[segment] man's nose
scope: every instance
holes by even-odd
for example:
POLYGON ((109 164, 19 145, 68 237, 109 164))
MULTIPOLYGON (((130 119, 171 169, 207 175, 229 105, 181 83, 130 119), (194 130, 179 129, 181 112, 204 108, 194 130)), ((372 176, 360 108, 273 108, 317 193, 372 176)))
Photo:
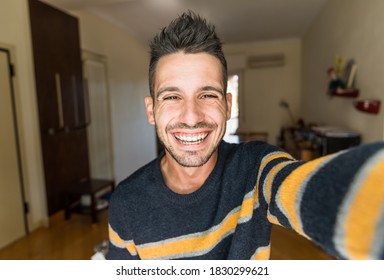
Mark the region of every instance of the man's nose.
POLYGON ((194 99, 190 99, 192 100, 187 100, 184 102, 184 106, 183 110, 182 115, 183 122, 191 126, 193 126, 202 121, 203 121, 204 117, 204 113, 201 104, 199 104, 198 100, 194 99))

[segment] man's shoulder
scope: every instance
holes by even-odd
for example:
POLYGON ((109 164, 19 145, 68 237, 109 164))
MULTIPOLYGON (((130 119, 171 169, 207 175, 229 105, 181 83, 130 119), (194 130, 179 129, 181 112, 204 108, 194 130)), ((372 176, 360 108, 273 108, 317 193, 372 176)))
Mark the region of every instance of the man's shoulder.
POLYGON ((281 150, 281 149, 275 146, 274 146, 262 141, 248 141, 246 142, 242 142, 238 144, 234 144, 225 142, 224 141, 221 147, 222 147, 222 151, 224 151, 230 155, 241 155, 239 156, 249 155, 253 157, 256 155, 261 155, 279 150, 281 150))
POLYGON ((142 192, 145 188, 147 186, 151 185, 156 179, 156 169, 159 160, 155 159, 143 166, 138 169, 126 178, 121 181, 117 186, 115 191, 119 196, 123 196, 127 195, 132 196, 138 192, 142 192))

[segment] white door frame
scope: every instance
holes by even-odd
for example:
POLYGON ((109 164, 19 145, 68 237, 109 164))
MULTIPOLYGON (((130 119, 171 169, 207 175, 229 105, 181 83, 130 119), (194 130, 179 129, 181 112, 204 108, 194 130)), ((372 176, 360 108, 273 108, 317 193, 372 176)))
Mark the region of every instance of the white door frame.
MULTIPOLYGON (((26 196, 25 191, 23 171, 22 158, 22 154, 20 142, 20 136, 18 116, 17 103, 17 96, 16 79, 14 65, 14 49, 12 46, 0 43, 0 51, 6 55, 7 62, 9 66, 9 84, 11 107, 10 109, 12 114, 13 122, 12 126, 13 126, 15 146, 16 160, 17 169, 19 185, 20 189, 20 200, 21 204, 18 210, 19 214, 21 212, 23 216, 24 232, 23 236, 29 232, 28 225, 27 216, 25 206, 26 208, 26 196)), ((9 213, 9 215, 13 215, 16 213, 9 213)))
POLYGON ((114 180, 114 158, 113 147, 112 126, 111 115, 110 96, 108 80, 107 58, 105 56, 85 50, 82 51, 83 70, 85 90, 85 97, 87 120, 89 124, 87 128, 88 144, 90 164, 90 172, 92 177, 102 179, 110 179, 114 180), (92 89, 92 80, 88 77, 87 64, 100 66, 103 69, 105 81, 103 95, 105 96, 97 96, 102 92, 92 89), (106 101, 100 108, 102 98, 106 101), (103 119, 102 124, 98 119, 103 119), (104 144, 104 146, 100 146, 100 142, 104 144), (100 135, 100 132, 105 134, 100 135))

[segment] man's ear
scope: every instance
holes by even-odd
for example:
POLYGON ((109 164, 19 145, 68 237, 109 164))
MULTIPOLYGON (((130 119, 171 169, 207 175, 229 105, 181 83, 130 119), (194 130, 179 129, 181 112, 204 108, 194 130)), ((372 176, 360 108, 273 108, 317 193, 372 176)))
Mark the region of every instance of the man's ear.
POLYGON ((227 119, 228 121, 231 117, 232 103, 232 95, 231 93, 227 93, 226 95, 227 109, 227 119))
POLYGON ((148 121, 151 125, 155 125, 154 114, 154 109, 153 98, 150 96, 146 96, 144 102, 145 100, 146 112, 148 121))

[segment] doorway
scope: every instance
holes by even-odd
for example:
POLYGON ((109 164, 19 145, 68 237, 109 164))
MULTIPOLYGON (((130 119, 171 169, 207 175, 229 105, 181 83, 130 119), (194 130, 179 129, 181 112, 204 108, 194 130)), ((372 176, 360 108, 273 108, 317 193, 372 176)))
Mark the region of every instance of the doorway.
POLYGON ((0 156, 0 245, 1 248, 26 235, 28 230, 26 218, 24 210, 24 196, 23 181, 21 165, 21 158, 18 135, 17 119, 14 86, 14 76, 12 63, 11 48, 0 46, 0 156))
POLYGON ((87 132, 89 155, 90 168, 91 178, 96 179, 105 179, 114 180, 113 150, 111 121, 110 104, 107 69, 107 60, 104 56, 87 51, 83 51, 83 67, 86 102, 86 113, 89 124, 87 127, 87 132))

